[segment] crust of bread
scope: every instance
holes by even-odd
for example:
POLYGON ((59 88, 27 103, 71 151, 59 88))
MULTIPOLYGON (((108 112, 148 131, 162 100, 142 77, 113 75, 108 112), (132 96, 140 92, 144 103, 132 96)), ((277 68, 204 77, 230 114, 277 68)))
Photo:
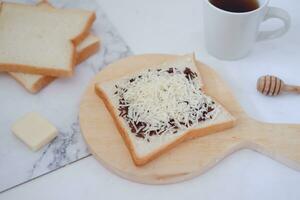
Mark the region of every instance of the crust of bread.
POLYGON ((28 88, 28 90, 32 93, 36 93, 38 92, 43 88, 49 84, 56 79, 56 77, 46 76, 45 76, 42 78, 34 84, 32 88, 28 88))
MULTIPOLYGON (((18 64, 8 63, 0 63, 0 71, 17 72, 36 74, 51 76, 58 77, 69 77, 73 75, 73 68, 76 62, 76 45, 80 43, 89 33, 89 31, 93 23, 96 18, 96 14, 93 11, 82 31, 75 37, 70 39, 69 42, 71 43, 72 49, 71 55, 70 58, 71 60, 70 65, 68 70, 51 68, 51 66, 46 67, 48 68, 43 68, 40 66, 34 66, 18 64)), ((3 4, 1 1, 1 9, 3 4)), ((9 3, 11 4, 15 4, 19 5, 16 3, 9 3)), ((47 3, 47 1, 45 2, 40 2, 43 3, 47 3)))
POLYGON ((47 4, 49 6, 54 7, 47 1, 49 0, 41 0, 37 3, 35 4, 38 6, 43 4, 47 4))
MULTIPOLYGON (((14 76, 12 72, 10 75, 22 85, 31 93, 36 93, 38 92, 49 84, 56 79, 56 77, 48 76, 44 76, 37 81, 33 86, 29 88, 24 85, 22 81, 17 78, 19 77, 14 76)), ((100 39, 99 42, 93 44, 88 46, 85 48, 80 52, 76 53, 77 55, 77 61, 75 66, 79 64, 94 54, 99 50, 100 46, 100 39)))
POLYGON ((118 118, 118 114, 117 113, 106 94, 101 88, 102 87, 97 87, 97 85, 95 85, 95 93, 101 98, 110 114, 111 115, 116 126, 119 132, 124 140, 127 147, 128 148, 131 155, 132 159, 136 166, 142 166, 144 165, 163 154, 185 140, 190 139, 201 136, 204 136, 210 134, 233 127, 235 123, 235 120, 234 120, 224 123, 216 125, 211 125, 204 128, 191 130, 184 134, 180 137, 171 143, 163 146, 151 153, 146 156, 140 157, 135 153, 133 144, 128 136, 126 129, 118 118))
POLYGON ((77 65, 84 61, 89 57, 94 54, 99 50, 101 45, 101 41, 99 39, 99 42, 95 43, 91 45, 90 45, 83 50, 79 53, 77 55, 76 65, 77 65))
POLYGON ((95 12, 93 12, 84 28, 83 29, 81 33, 74 38, 70 40, 72 41, 74 45, 77 45, 86 38, 87 34, 88 35, 94 21, 95 21, 96 17, 96 16, 95 12))
POLYGON ((25 73, 42 75, 58 77, 69 77, 73 75, 73 71, 72 71, 73 66, 76 60, 76 57, 75 48, 73 48, 72 55, 71 65, 69 67, 71 70, 64 70, 51 68, 51 66, 50 66, 47 68, 43 68, 35 66, 24 65, 20 64, 4 63, 0 63, 0 73, 1 71, 12 72, 20 72, 25 73))
POLYGON ((44 76, 37 81, 32 87, 28 87, 16 76, 12 73, 10 75, 17 81, 28 91, 31 93, 37 93, 39 91, 47 85, 56 79, 56 77, 46 76, 44 76))

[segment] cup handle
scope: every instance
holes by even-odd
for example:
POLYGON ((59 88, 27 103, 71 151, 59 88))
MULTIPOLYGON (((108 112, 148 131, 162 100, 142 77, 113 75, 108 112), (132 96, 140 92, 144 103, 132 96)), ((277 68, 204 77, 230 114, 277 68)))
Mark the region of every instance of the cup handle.
POLYGON ((283 26, 276 30, 268 31, 263 31, 259 32, 257 39, 257 41, 267 40, 270 39, 274 39, 279 37, 286 33, 289 30, 291 21, 290 18, 289 14, 284 10, 279 8, 273 7, 268 7, 268 10, 263 20, 264 21, 265 21, 271 18, 277 18, 282 20, 284 24, 283 26))

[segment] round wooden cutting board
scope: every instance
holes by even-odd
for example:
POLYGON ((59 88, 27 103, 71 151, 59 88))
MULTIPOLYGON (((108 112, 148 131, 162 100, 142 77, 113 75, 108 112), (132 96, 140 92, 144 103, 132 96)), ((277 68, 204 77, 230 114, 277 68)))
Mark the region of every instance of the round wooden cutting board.
POLYGON ((137 182, 151 184, 164 184, 177 182, 189 179, 199 175, 213 166, 225 157, 233 152, 243 148, 250 148, 262 153, 295 169, 300 169, 300 125, 274 124, 262 123, 249 118, 241 108, 229 89, 216 73, 209 67, 197 61, 197 66, 204 82, 206 93, 219 101, 229 111, 237 118, 237 125, 231 129, 206 136, 190 140, 184 142, 142 167, 136 167, 131 159, 131 157, 114 123, 103 102, 94 92, 94 83, 118 78, 125 75, 142 69, 151 67, 170 59, 174 59, 176 56, 156 54, 147 55, 133 56, 118 61, 106 67, 94 77, 84 95, 81 102, 79 115, 81 128, 83 136, 92 154, 107 168, 117 174, 127 179, 137 182))

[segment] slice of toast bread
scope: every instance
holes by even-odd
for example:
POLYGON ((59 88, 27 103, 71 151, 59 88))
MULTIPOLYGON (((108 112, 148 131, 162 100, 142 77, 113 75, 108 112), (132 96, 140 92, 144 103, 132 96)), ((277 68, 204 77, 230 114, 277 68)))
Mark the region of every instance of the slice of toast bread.
MULTIPOLYGON (((13 77, 30 92, 32 93, 36 93, 40 91, 43 88, 56 79, 56 77, 46 76, 43 75, 29 74, 14 72, 9 72, 9 74, 13 77)), ((77 59, 76 64, 79 64, 94 54, 99 50, 100 46, 100 41, 98 37, 93 35, 94 34, 90 34, 76 47, 77 59)))
POLYGON ((89 11, 74 9, 59 9, 48 6, 37 6, 5 2, 0 4, 0 42, 1 46, 0 51, 0 71, 19 72, 52 76, 68 76, 72 75, 72 69, 76 61, 75 45, 79 44, 88 34, 91 26, 95 18, 95 13, 89 11))
POLYGON ((192 55, 178 57, 174 60, 166 62, 156 67, 123 77, 117 80, 113 80, 95 84, 95 93, 101 98, 112 117, 131 154, 134 163, 138 166, 143 165, 154 159, 183 141, 192 137, 202 136, 229 128, 233 127, 235 123, 235 119, 221 104, 204 94, 202 90, 203 84, 199 73, 195 65, 194 58, 192 55))

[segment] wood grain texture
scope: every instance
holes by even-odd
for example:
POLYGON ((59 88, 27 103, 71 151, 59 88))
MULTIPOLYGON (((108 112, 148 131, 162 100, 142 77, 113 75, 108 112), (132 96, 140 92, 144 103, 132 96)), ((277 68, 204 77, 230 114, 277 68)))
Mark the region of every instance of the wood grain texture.
POLYGON ((220 78, 214 70, 197 61, 197 66, 203 78, 205 90, 207 94, 215 98, 227 108, 237 119, 237 124, 234 128, 203 137, 185 141, 153 161, 142 167, 135 166, 125 145, 113 122, 111 117, 101 99, 94 93, 94 83, 114 79, 133 72, 156 65, 169 59, 175 58, 176 56, 156 54, 149 55, 133 56, 118 61, 108 66, 98 74, 91 82, 81 101, 79 116, 82 133, 84 138, 87 143, 92 154, 107 168, 117 174, 127 179, 137 182, 151 184, 164 184, 173 183, 189 179, 198 176, 216 164, 225 157, 234 152, 240 149, 247 148, 260 152, 295 169, 300 170, 300 125, 286 124, 272 124, 259 122, 247 116, 238 103, 227 86, 220 78))

